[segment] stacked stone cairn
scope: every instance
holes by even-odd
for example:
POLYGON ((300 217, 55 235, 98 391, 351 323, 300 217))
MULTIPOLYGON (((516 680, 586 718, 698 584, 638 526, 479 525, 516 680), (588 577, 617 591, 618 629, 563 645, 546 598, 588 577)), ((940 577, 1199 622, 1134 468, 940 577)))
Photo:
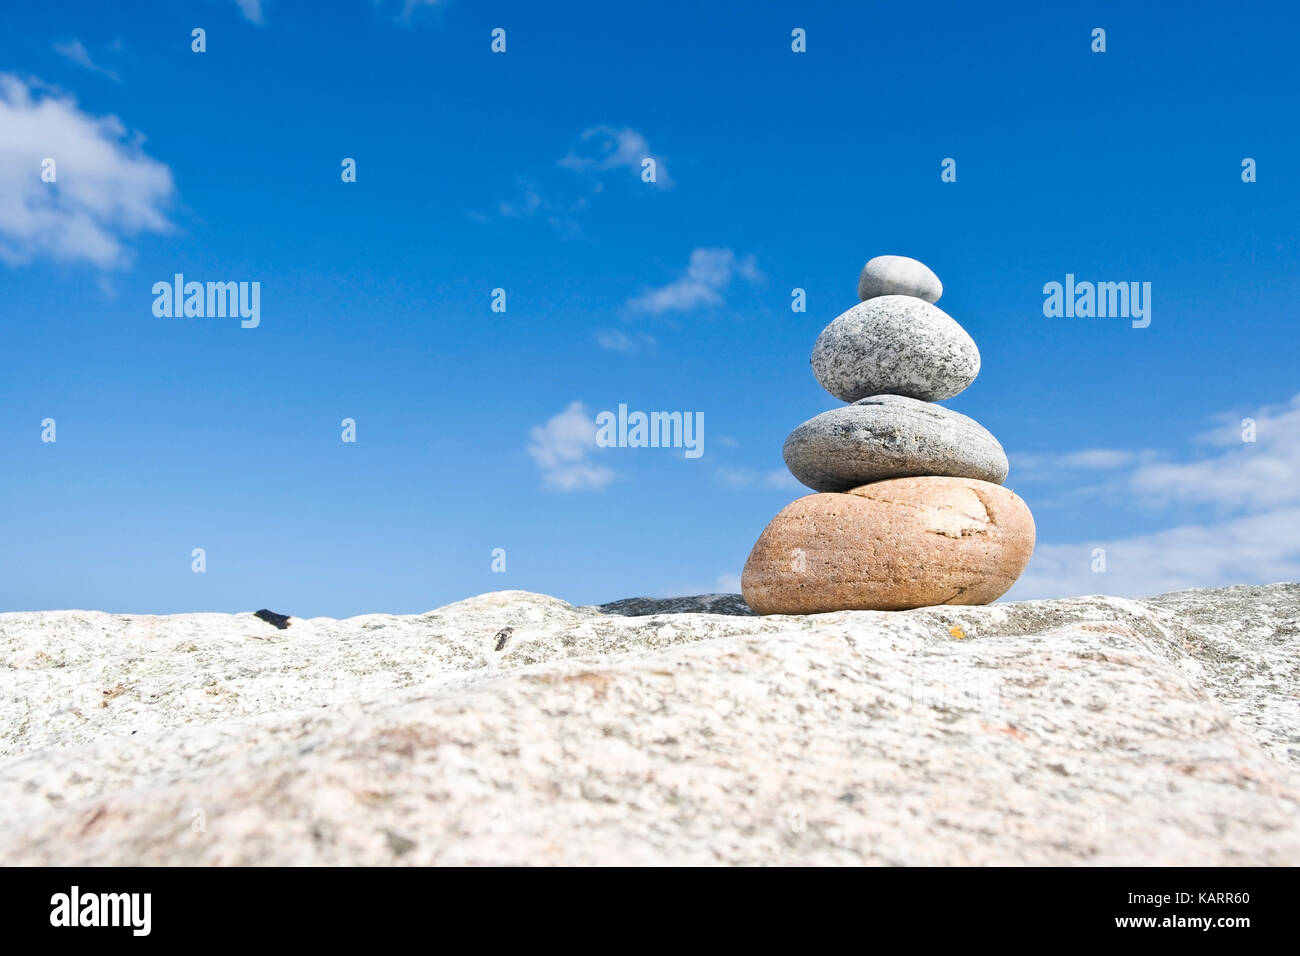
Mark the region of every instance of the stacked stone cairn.
POLYGON ((960 393, 976 379, 981 361, 975 342, 957 322, 935 305, 943 291, 938 277, 921 262, 901 256, 879 256, 867 262, 860 275, 857 304, 828 325, 816 340, 811 361, 816 380, 837 398, 850 404, 827 411, 798 426, 785 441, 784 460, 796 479, 818 492, 790 503, 763 530, 741 575, 744 599, 756 613, 800 614, 852 609, 893 610, 945 604, 978 605, 993 602, 1010 588, 1026 566, 1036 540, 1033 518, 1023 500, 1002 485, 1009 467, 1001 444, 975 420, 934 403, 960 393))

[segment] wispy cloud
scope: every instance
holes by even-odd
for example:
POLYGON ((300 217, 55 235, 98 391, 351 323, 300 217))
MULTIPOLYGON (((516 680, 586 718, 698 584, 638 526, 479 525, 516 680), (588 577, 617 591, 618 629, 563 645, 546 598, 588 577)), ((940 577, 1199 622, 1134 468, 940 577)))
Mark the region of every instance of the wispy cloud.
POLYGON ((495 215, 473 209, 467 213, 474 221, 486 223, 501 219, 543 219, 563 238, 580 238, 584 235, 579 218, 597 198, 606 192, 607 180, 612 180, 617 172, 634 169, 639 186, 642 159, 655 158, 657 165, 657 182, 644 185, 648 188, 671 189, 672 182, 662 164, 662 158, 652 152, 644 135, 631 128, 593 127, 579 136, 579 148, 573 149, 558 161, 555 167, 516 177, 514 196, 497 202, 495 215), (563 175, 555 173, 556 167, 567 170, 563 175))
POLYGON ((498 212, 502 217, 513 218, 528 217, 554 208, 553 204, 544 199, 537 185, 532 181, 521 178, 517 182, 519 189, 517 196, 513 199, 499 201, 498 206, 498 212))
POLYGON ((580 135, 580 144, 558 161, 559 166, 578 172, 600 172, 620 169, 630 171, 639 181, 642 177, 645 159, 654 159, 656 178, 652 185, 660 189, 671 189, 674 184, 662 157, 653 152, 645 136, 635 129, 602 125, 587 129, 580 135))
POLYGON ((387 13, 398 23, 402 25, 409 25, 416 21, 421 13, 445 5, 445 0, 372 0, 373 5, 378 9, 387 13))
POLYGON ((615 478, 615 473, 610 469, 591 460, 591 456, 599 450, 596 441, 597 425, 581 401, 574 400, 561 412, 531 429, 528 451, 539 469, 545 486, 558 491, 574 491, 603 488, 615 478))
POLYGON ((1007 597, 1014 599, 1066 596, 1101 592, 1123 596, 1142 596, 1181 588, 1300 579, 1300 398, 1300 394, 1284 405, 1264 407, 1248 415, 1235 413, 1219 416, 1219 426, 1197 438, 1214 452, 1191 461, 1153 460, 1153 452, 1137 453, 1126 459, 1094 459, 1118 471, 1104 488, 1116 505, 1130 504, 1148 510, 1211 508, 1210 520, 1198 523, 1184 521, 1172 528, 1128 537, 1091 540, 1072 544, 1040 544, 1023 576, 1007 597), (1253 420, 1255 442, 1242 441, 1245 417, 1253 420), (1096 548, 1104 551, 1104 572, 1097 571, 1096 548))
POLYGON ((52 45, 54 52, 73 63, 90 71, 104 76, 115 82, 121 83, 119 73, 95 63, 89 52, 79 39, 75 38, 66 42, 57 42, 52 45))
POLYGON ((1069 544, 1038 545, 1024 574, 1008 595, 1009 600, 1064 597, 1100 593, 1124 597, 1142 597, 1185 588, 1300 580, 1300 508, 1292 507, 1230 520, 1201 525, 1187 525, 1142 535, 1069 544), (1096 548, 1104 549, 1105 572, 1094 572, 1096 548))
POLYGON ((689 263, 683 275, 661 287, 650 289, 628 301, 627 308, 630 312, 655 315, 679 311, 686 311, 703 306, 717 306, 723 303, 723 293, 729 286, 737 274, 749 281, 756 281, 762 278, 753 256, 738 257, 733 250, 726 248, 696 248, 690 255, 689 263))
POLYGON ((1188 463, 1150 463, 1138 468, 1132 476, 1131 488, 1150 502, 1206 503, 1227 511, 1254 510, 1288 504, 1300 504, 1300 394, 1286 404, 1263 408, 1248 416, 1220 416, 1221 426, 1198 437, 1200 441, 1223 450, 1217 455, 1188 463), (1255 442, 1242 442, 1243 418, 1251 418, 1254 424, 1255 442))
POLYGON ((596 342, 603 348, 615 351, 630 353, 652 348, 657 344, 655 337, 644 333, 635 333, 631 334, 615 329, 605 329, 596 331, 596 342))
POLYGON ((719 576, 714 583, 713 589, 713 593, 739 593, 741 589, 741 575, 734 573, 727 573, 719 576))
POLYGON ((1012 464, 1016 467, 1018 480, 1033 480, 1058 479, 1064 474, 1083 471, 1088 472, 1110 471, 1135 464, 1140 459, 1153 453, 1126 450, 1097 448, 1058 454, 1041 454, 1029 453, 1013 455, 1012 464))
POLYGON ((243 16, 248 20, 256 24, 261 25, 265 23, 262 0, 234 0, 243 16))
MULTIPOLYGON (((413 23, 421 12, 444 5, 445 0, 372 0, 372 6, 381 14, 404 26, 413 23)), ((247 21, 263 26, 266 22, 263 0, 233 0, 247 21)))
POLYGON ((728 488, 736 490, 754 489, 811 492, 803 485, 785 468, 763 471, 745 468, 719 467, 716 472, 718 482, 728 488))
POLYGON ((80 110, 72 97, 10 74, 0 74, 0 200, 0 259, 14 266, 45 255, 58 261, 85 261, 104 269, 124 266, 131 259, 123 239, 145 232, 164 232, 172 228, 165 211, 176 190, 168 166, 143 154, 140 136, 130 136, 116 116, 95 117, 80 110), (47 158, 55 160, 56 182, 42 181, 42 163, 47 158))
MULTIPOLYGON (((528 219, 543 217, 561 238, 570 239, 582 238, 583 234, 577 215, 589 207, 590 196, 583 196, 561 200, 549 197, 535 181, 524 176, 516 179, 517 192, 514 198, 500 201, 497 205, 497 217, 504 219, 528 219)), ((468 216, 479 223, 489 223, 495 220, 493 216, 470 210, 468 216)))

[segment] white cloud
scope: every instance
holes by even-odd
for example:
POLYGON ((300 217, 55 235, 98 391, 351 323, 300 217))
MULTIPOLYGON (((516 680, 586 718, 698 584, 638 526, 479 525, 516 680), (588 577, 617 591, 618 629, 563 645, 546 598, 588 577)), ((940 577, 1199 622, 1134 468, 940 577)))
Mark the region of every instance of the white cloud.
MULTIPOLYGON (((535 181, 524 177, 517 177, 518 195, 513 199, 500 201, 497 206, 497 215, 503 219, 532 219, 542 214, 561 239, 577 239, 583 236, 583 229, 575 216, 589 207, 589 197, 583 195, 575 200, 564 201, 549 198, 535 181)), ((490 216, 471 210, 469 216, 479 222, 492 222, 490 216)), ((597 183, 593 195, 600 190, 601 184, 597 183)))
POLYGON ((610 469, 592 462, 589 456, 599 450, 595 440, 597 428, 595 422, 581 402, 575 400, 568 405, 565 410, 530 430, 529 454, 538 466, 545 486, 556 490, 571 491, 602 488, 615 478, 615 473, 610 469))
MULTIPOLYGON (((1198 438, 1216 449, 1213 455, 1185 463, 1153 460, 1150 452, 1128 458, 1130 466, 1101 489, 1117 503, 1125 500, 1150 508, 1211 506, 1214 520, 1199 524, 1185 522, 1174 528, 1133 536, 1067 544, 1039 545, 1024 575, 1008 595, 1009 599, 1067 596, 1099 592, 1124 596, 1142 596, 1183 588, 1300 579, 1300 398, 1300 394, 1284 405, 1265 407, 1246 417, 1239 414, 1218 416, 1224 424, 1198 438), (1256 441, 1242 442, 1242 417, 1254 418, 1256 441), (1095 548, 1105 549, 1106 572, 1093 572, 1095 548)), ((1106 460, 1104 467, 1119 467, 1118 460, 1106 460)))
POLYGON ((654 159, 656 179, 651 185, 661 189, 671 189, 674 183, 665 166, 664 159, 653 152, 645 136, 635 129, 602 125, 587 129, 581 135, 581 149, 572 150, 557 162, 560 166, 577 172, 604 171, 622 169, 631 170, 639 180, 642 175, 643 161, 648 158, 654 159))
POLYGON ((235 0, 236 4, 245 18, 251 22, 261 25, 265 22, 264 17, 261 0, 235 0))
POLYGON ((420 11, 434 8, 443 4, 444 0, 372 0, 375 7, 382 11, 390 13, 397 22, 403 25, 409 25, 420 11))
POLYGON ((537 186, 529 180, 519 179, 520 196, 514 200, 503 200, 498 203, 498 211, 501 216, 507 218, 524 218, 532 216, 541 211, 551 209, 555 207, 543 198, 537 186))
POLYGON ((1255 423, 1255 442, 1243 442, 1240 422, 1244 416, 1231 416, 1236 421, 1199 437, 1224 449, 1220 455, 1194 462, 1149 464, 1137 469, 1130 485, 1136 493, 1156 502, 1210 503, 1226 510, 1253 509, 1300 503, 1300 394, 1285 405, 1264 408, 1251 415, 1255 423))
POLYGON ((698 248, 692 251, 686 273, 664 286, 648 290, 626 303, 630 311, 657 315, 674 311, 686 311, 704 305, 720 305, 723 301, 722 293, 731 283, 734 275, 739 275, 752 282, 762 278, 752 255, 738 258, 733 250, 726 248, 698 248))
POLYGON ((615 351, 628 352, 635 352, 645 348, 652 348, 656 343, 656 339, 651 335, 640 333, 630 335, 622 331, 614 329, 597 330, 596 337, 597 343, 603 348, 615 351))
POLYGON ((811 494, 811 490, 805 487, 784 468, 764 471, 742 468, 719 467, 716 472, 717 481, 729 488, 738 490, 757 488, 767 490, 800 491, 811 494))
MULTIPOLYGON (((442 5, 445 0, 372 0, 373 7, 382 13, 389 15, 400 24, 407 25, 413 20, 418 12, 442 5)), ((233 0, 242 14, 250 22, 264 26, 265 20, 262 0, 233 0)))
POLYGON ((634 347, 631 339, 626 333, 616 330, 599 330, 596 335, 597 343, 604 348, 617 351, 631 351, 634 347))
POLYGON ((741 593, 741 575, 734 573, 724 573, 715 578, 711 584, 705 584, 698 580, 661 587, 656 590, 656 597, 663 598, 694 597, 715 594, 724 594, 741 593))
POLYGON ((166 232, 172 227, 163 210, 175 194, 170 168, 142 153, 139 136, 128 138, 124 125, 114 116, 95 117, 81 111, 71 97, 10 74, 0 74, 0 207, 0 259, 14 266, 44 255, 63 262, 87 261, 101 268, 121 267, 130 259, 122 239, 144 232, 166 232), (47 157, 56 161, 57 179, 53 184, 41 181, 42 161, 47 157))
POLYGON ((1010 456, 1015 479, 1019 481, 1057 481, 1079 472, 1102 472, 1118 470, 1152 458, 1153 452, 1098 448, 1057 454, 1020 453, 1010 456))
POLYGON ((1185 588, 1300 580, 1300 507, 1290 507, 1206 525, 1188 525, 1132 537, 1071 544, 1038 545, 1026 571, 1006 597, 1010 600, 1064 597, 1100 593, 1124 597, 1142 597, 1185 588), (1105 550, 1105 573, 1092 572, 1094 548, 1105 550))
MULTIPOLYGON (((549 174, 516 177, 517 196, 497 203, 496 216, 505 219, 531 219, 542 215, 562 238, 580 238, 583 233, 577 217, 590 208, 594 198, 605 192, 606 184, 603 173, 632 168, 640 179, 642 158, 654 157, 657 165, 655 186, 662 189, 671 188, 672 182, 662 164, 662 158, 652 153, 644 136, 635 130, 602 126, 589 129, 581 134, 582 151, 572 150, 557 162, 558 166, 580 175, 578 179, 560 176, 566 181, 557 180, 553 167, 549 174)), ((477 221, 489 221, 492 217, 480 211, 469 211, 469 216, 477 221)))
POLYGON ((739 574, 729 573, 718 576, 714 584, 713 593, 739 593, 741 590, 741 577, 739 574))
POLYGON ((55 53, 86 69, 104 76, 116 82, 120 82, 120 77, 115 71, 101 66, 94 62, 89 52, 79 39, 74 39, 65 43, 56 42, 51 46, 55 53))

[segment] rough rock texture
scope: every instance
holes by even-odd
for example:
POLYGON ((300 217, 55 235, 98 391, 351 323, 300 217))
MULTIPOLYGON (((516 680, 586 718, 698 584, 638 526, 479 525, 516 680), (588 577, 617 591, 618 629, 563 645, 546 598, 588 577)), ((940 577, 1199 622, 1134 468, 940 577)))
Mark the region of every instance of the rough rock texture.
POLYGON ((918 260, 903 256, 885 255, 872 258, 864 266, 861 272, 858 287, 859 300, 865 300, 879 296, 896 294, 918 297, 929 303, 936 303, 942 295, 942 284, 934 272, 918 260))
POLYGON ((1008 474, 1008 460, 999 441, 975 420, 941 406, 897 395, 878 395, 820 414, 795 428, 785 441, 783 453, 788 468, 800 482, 820 492, 846 491, 862 484, 891 478, 924 475, 966 477, 1001 484, 1008 474))
POLYGON ((0 860, 12 864, 252 864, 623 863, 1270 865, 1300 862, 1300 585, 1185 592, 1142 601, 1096 597, 978 607, 777 617, 747 616, 735 595, 576 608, 550 597, 518 592, 488 594, 423 615, 301 620, 280 631, 249 614, 148 617, 73 611, 0 615, 0 702, 5 754, 0 760, 0 860), (501 652, 492 650, 504 628, 514 629, 501 652))
POLYGON ((942 400, 957 395, 974 381, 980 368, 980 356, 974 341, 956 321, 935 306, 912 296, 884 295, 859 303, 832 321, 820 334, 814 346, 811 362, 816 379, 834 396, 849 403, 876 394, 896 394, 926 401, 942 400))
POLYGON ((974 479, 943 477, 912 477, 876 482, 839 494, 810 494, 787 505, 765 528, 752 550, 742 575, 742 593, 752 609, 761 614, 802 614, 844 610, 898 610, 941 604, 976 605, 991 603, 1008 590, 1026 566, 1034 546, 1035 530, 1032 516, 1022 500, 1007 488, 974 479))

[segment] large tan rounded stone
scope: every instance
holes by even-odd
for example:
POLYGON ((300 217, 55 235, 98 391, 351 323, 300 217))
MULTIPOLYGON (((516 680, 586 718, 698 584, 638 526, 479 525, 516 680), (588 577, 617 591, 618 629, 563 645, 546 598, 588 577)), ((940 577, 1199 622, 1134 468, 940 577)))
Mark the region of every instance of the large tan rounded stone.
POLYGON ((1035 527, 1030 510, 1018 496, 1004 487, 975 479, 944 477, 909 477, 870 483, 843 493, 819 493, 800 498, 783 509, 762 532, 744 568, 741 591, 750 607, 759 614, 799 614, 851 609, 896 610, 943 604, 980 605, 992 602, 1006 592, 1025 568, 1034 547, 1035 527))

